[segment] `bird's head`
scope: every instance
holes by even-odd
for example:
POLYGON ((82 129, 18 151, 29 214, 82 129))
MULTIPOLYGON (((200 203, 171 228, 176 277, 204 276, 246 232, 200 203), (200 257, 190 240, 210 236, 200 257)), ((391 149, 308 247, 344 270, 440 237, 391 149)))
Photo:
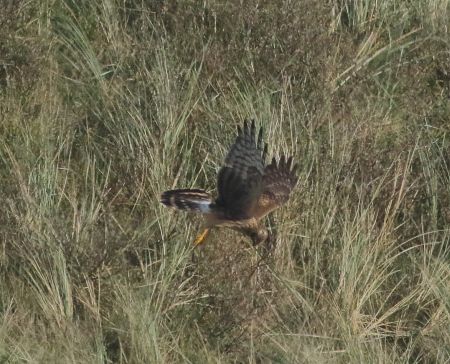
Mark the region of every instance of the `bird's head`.
POLYGON ((263 227, 259 227, 257 231, 251 233, 250 236, 252 240, 254 246, 255 246, 267 240, 269 234, 267 229, 263 227))

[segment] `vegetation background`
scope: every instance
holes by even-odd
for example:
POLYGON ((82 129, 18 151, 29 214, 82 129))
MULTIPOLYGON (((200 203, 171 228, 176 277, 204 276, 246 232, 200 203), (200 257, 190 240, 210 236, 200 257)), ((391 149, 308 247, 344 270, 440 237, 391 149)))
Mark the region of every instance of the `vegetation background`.
POLYGON ((0 242, 0 363, 450 363, 450 36, 450 0, 204 1, 82 0, 0 1, 0 242), (213 191, 217 172, 239 124, 251 117, 264 127, 270 154, 293 153, 301 166, 300 182, 288 205, 275 213, 266 223, 277 237, 274 249, 253 248, 245 237, 228 230, 216 230, 203 247, 194 251, 192 242, 199 228, 199 219, 165 209, 157 200, 162 190, 178 187, 204 187, 213 191))

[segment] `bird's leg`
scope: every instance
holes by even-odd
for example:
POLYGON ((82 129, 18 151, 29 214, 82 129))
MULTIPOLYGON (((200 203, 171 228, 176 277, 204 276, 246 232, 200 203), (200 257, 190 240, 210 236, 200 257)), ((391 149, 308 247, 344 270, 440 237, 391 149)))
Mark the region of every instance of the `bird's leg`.
POLYGON ((205 240, 208 234, 210 229, 208 228, 207 228, 199 235, 198 235, 194 242, 194 244, 196 247, 202 244, 205 240))
POLYGON ((268 237, 265 243, 266 243, 266 247, 268 251, 272 251, 275 247, 277 240, 277 231, 276 226, 272 212, 268 217, 271 228, 271 233, 269 233, 268 237))

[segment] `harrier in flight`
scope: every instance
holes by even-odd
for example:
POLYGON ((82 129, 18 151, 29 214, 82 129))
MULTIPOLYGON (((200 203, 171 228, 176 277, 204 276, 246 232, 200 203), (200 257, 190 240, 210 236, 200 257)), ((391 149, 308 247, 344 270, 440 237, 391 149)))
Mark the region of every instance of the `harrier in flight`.
POLYGON ((200 189, 181 189, 165 191, 161 196, 161 203, 174 208, 198 213, 203 215, 205 220, 205 228, 195 241, 195 245, 202 244, 211 227, 226 227, 242 232, 250 237, 254 245, 264 242, 268 237, 268 231, 264 225, 259 223, 263 217, 288 201, 291 192, 297 183, 298 177, 296 173, 297 165, 292 166, 293 157, 286 158, 283 154, 278 162, 273 158, 270 164, 266 165, 267 144, 262 141, 262 128, 257 134, 254 120, 250 126, 245 121, 243 128, 239 127, 236 140, 230 149, 218 174, 217 185, 217 197, 215 201, 208 192, 200 189))

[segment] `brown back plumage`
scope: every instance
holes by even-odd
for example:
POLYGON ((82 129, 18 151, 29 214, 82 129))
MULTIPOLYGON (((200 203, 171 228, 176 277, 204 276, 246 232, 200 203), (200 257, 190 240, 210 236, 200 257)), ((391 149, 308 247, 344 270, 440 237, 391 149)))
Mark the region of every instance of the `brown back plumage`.
POLYGON ((293 157, 291 156, 286 160, 285 156, 283 155, 278 163, 274 157, 270 164, 265 167, 263 179, 263 190, 260 196, 259 195, 257 206, 254 212, 256 218, 261 218, 273 210, 279 207, 288 201, 291 192, 294 188, 298 180, 296 173, 298 165, 292 166, 293 157))

